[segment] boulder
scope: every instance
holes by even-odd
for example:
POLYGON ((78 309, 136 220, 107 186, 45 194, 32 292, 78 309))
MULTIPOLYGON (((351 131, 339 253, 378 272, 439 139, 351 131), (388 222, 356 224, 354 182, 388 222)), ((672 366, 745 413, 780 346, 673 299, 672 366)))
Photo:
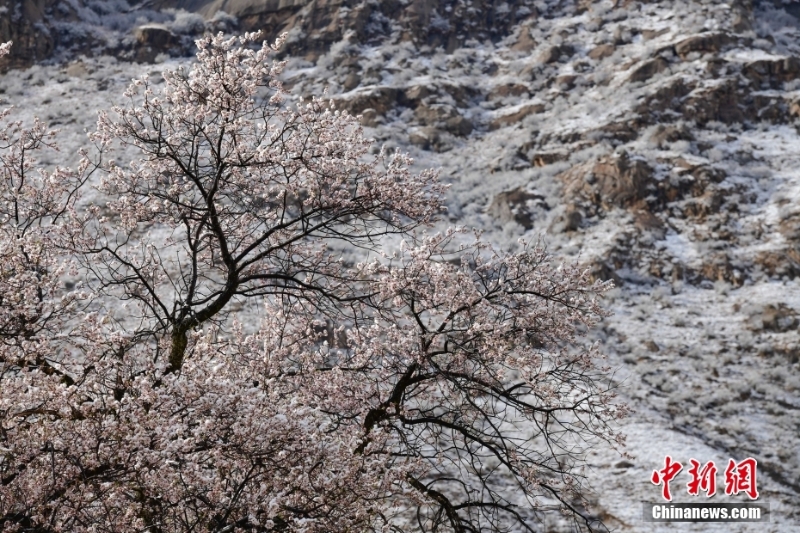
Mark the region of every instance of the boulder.
POLYGON ((646 40, 650 40, 670 32, 670 28, 666 27, 658 30, 652 29, 645 29, 641 30, 642 37, 646 40))
POLYGON ((687 127, 681 124, 659 124, 651 134, 649 138, 649 141, 661 149, 665 148, 667 144, 676 142, 682 140, 690 141, 694 139, 694 137, 687 127))
POLYGON ((740 97, 737 79, 728 79, 709 87, 699 88, 691 93, 682 101, 680 109, 684 117, 690 121, 695 121, 700 127, 711 121, 716 121, 728 124, 742 122, 745 116, 740 107, 740 97))
POLYGON ((575 86, 578 76, 573 74, 566 74, 558 76, 555 80, 555 84, 560 90, 565 92, 571 90, 575 86))
POLYGON ((364 110, 361 114, 361 122, 363 126, 370 127, 376 127, 381 122, 380 118, 375 109, 369 108, 364 110))
POLYGON ((800 78, 800 59, 793 57, 783 57, 785 58, 766 59, 749 62, 742 67, 742 75, 747 79, 760 88, 772 88, 776 89, 781 88, 783 83, 800 78))
POLYGON ((134 35, 139 45, 149 47, 164 52, 175 45, 179 44, 179 40, 177 36, 165 26, 161 24, 148 24, 137 27, 134 31, 134 35))
POLYGON ((435 128, 420 128, 411 131, 409 135, 409 143, 420 148, 427 150, 431 149, 431 145, 437 141, 438 141, 439 133, 435 128))
POLYGON ((360 85, 362 77, 358 73, 354 72, 350 72, 345 77, 342 85, 343 89, 348 92, 356 88, 360 85))
POLYGON ((749 324, 751 330, 758 331, 786 332, 795 329, 798 324, 798 313, 792 308, 783 303, 765 305, 760 311, 750 315, 749 324))
POLYGON ((365 88, 343 95, 337 97, 333 99, 337 108, 346 110, 351 114, 355 115, 360 114, 367 109, 373 109, 379 115, 383 116, 389 111, 394 108, 397 100, 398 90, 394 88, 381 86, 365 88))
POLYGON ((543 167, 558 162, 568 160, 569 154, 564 151, 551 151, 549 152, 537 152, 530 156, 530 161, 536 167, 543 167))
POLYGON ((135 61, 145 63, 150 63, 154 62, 156 57, 161 54, 168 54, 175 51, 181 45, 181 39, 165 26, 161 24, 145 24, 134 29, 133 33, 136 39, 136 45, 134 48, 132 57, 135 61))
POLYGON ((545 108, 543 104, 538 103, 534 104, 526 104, 509 113, 500 115, 493 119, 490 123, 489 130, 495 130, 500 128, 518 123, 528 116, 543 112, 545 108))
POLYGON ((689 53, 697 52, 702 54, 709 53, 719 53, 728 44, 733 42, 734 38, 728 34, 723 32, 710 32, 688 37, 675 44, 675 52, 681 59, 686 60, 689 53))
MULTIPOLYGON (((0 60, 0 71, 4 71, 10 68, 26 68, 38 61, 49 58, 53 54, 56 44, 56 33, 47 22, 44 17, 46 12, 59 2, 56 0, 20 0, 13 2, 2 2, 3 10, 0 14, 0 42, 14 41, 9 54, 0 60)), ((69 5, 64 8, 70 10, 69 5)))
POLYGON ((628 79, 629 82, 643 82, 648 80, 657 74, 667 69, 669 64, 665 59, 658 57, 659 58, 652 59, 645 62, 636 68, 631 74, 628 79))
POLYGON ((451 118, 458 116, 458 112, 451 105, 443 104, 423 105, 418 106, 415 110, 414 115, 417 121, 425 125, 438 125, 451 118))
POLYGON ((541 63, 550 64, 564 59, 568 59, 575 53, 575 49, 572 45, 566 44, 556 46, 552 46, 548 48, 541 54, 539 59, 541 63))
POLYGON ((693 85, 686 82, 682 77, 668 79, 664 84, 659 84, 658 89, 650 95, 646 96, 643 100, 635 109, 636 113, 649 123, 663 122, 663 115, 671 111, 676 111, 680 112, 682 100, 686 96, 692 91, 693 85))
POLYGON ((400 104, 409 107, 417 107, 422 100, 437 92, 428 85, 415 85, 402 90, 398 95, 398 100, 400 104))
POLYGON ((569 205, 565 210, 556 217, 550 225, 548 229, 549 232, 555 234, 575 231, 580 228, 583 221, 583 213, 574 205, 569 205))
POLYGON ((514 44, 510 48, 511 50, 519 52, 531 52, 537 45, 536 41, 532 37, 530 31, 530 25, 524 24, 519 27, 519 34, 514 44))
POLYGON ((762 251, 757 254, 754 260, 754 264, 759 266, 767 275, 775 277, 786 277, 793 279, 800 277, 800 246, 795 245, 781 250, 762 251))
POLYGON ((599 45, 594 48, 588 53, 588 57, 595 60, 601 60, 612 55, 615 51, 616 47, 612 44, 607 43, 599 45))
POLYGON ((489 214, 503 222, 508 222, 513 221, 523 226, 526 230, 532 228, 535 217, 535 212, 543 210, 549 210, 549 207, 545 201, 544 197, 539 194, 527 190, 521 187, 502 192, 494 197, 488 209, 489 214))
POLYGON ((529 88, 525 85, 513 83, 509 83, 496 86, 488 93, 487 100, 493 100, 502 99, 510 96, 513 97, 517 97, 529 94, 529 88))
POLYGON ((461 115, 446 119, 444 126, 445 130, 457 136, 464 137, 468 136, 473 130, 473 123, 461 115))
POLYGON ((652 168, 643 160, 630 158, 627 153, 623 152, 618 155, 604 157, 594 163, 587 163, 576 166, 559 175, 560 179, 565 182, 565 193, 568 198, 577 197, 582 198, 605 209, 609 209, 613 207, 631 207, 645 199, 655 186, 652 168))

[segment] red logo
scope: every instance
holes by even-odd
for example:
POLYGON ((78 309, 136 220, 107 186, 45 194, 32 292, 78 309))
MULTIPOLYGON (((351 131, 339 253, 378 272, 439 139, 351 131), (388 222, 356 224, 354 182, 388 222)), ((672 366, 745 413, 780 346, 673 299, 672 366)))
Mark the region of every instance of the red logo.
POLYGON ((651 482, 656 485, 662 485, 662 495, 665 500, 670 501, 672 500, 669 484, 672 479, 683 469, 682 465, 678 462, 673 462, 671 456, 666 456, 665 461, 665 466, 662 470, 654 471, 651 477, 651 482))
POLYGON ((700 463, 694 459, 689 459, 692 466, 688 472, 692 479, 687 485, 689 495, 698 495, 700 490, 704 491, 707 497, 713 496, 716 491, 716 475, 717 469, 713 461, 710 461, 700 468, 700 463))
MULTIPOLYGON (((738 463, 730 459, 724 473, 725 477, 725 494, 730 496, 744 492, 751 499, 756 500, 758 496, 756 473, 757 469, 757 461, 752 458, 747 458, 738 463)), ((691 466, 688 470, 690 479, 686 486, 689 495, 698 496, 702 490, 707 497, 712 497, 716 492, 716 480, 717 468, 713 460, 703 465, 693 457, 690 461, 691 466)), ((667 501, 672 501, 672 494, 670 488, 670 484, 683 468, 681 463, 673 460, 668 454, 665 458, 664 468, 653 471, 651 478, 653 485, 662 485, 662 497, 667 501)))
POLYGON ((737 464, 731 458, 725 471, 725 495, 735 495, 741 492, 745 492, 749 498, 754 500, 758 498, 758 494, 756 482, 756 475, 757 461, 752 458, 748 458, 737 464))

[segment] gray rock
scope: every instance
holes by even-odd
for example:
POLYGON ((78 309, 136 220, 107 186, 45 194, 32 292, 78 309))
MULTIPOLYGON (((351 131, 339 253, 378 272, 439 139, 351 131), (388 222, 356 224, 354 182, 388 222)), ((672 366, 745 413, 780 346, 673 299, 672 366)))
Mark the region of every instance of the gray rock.
POLYGON ((635 69, 629 77, 629 82, 643 82, 648 80, 657 74, 664 71, 668 68, 668 62, 664 59, 659 57, 645 62, 635 69))
POLYGON ((550 209, 545 201, 544 197, 537 193, 519 187, 511 190, 502 192, 494 197, 488 209, 489 214, 503 222, 508 222, 513 221, 528 229, 532 228, 537 211, 546 210, 550 209))
POLYGON ((539 58, 541 62, 547 64, 556 62, 564 59, 568 59, 575 53, 575 49, 572 45, 566 44, 556 46, 552 46, 546 49, 539 58))
POLYGON ((513 112, 499 115, 492 120, 489 126, 490 130, 494 130, 519 123, 525 118, 530 115, 540 113, 544 111, 545 107, 543 104, 535 103, 537 104, 528 104, 521 107, 517 110, 513 112))
POLYGON ((685 125, 665 124, 659 124, 649 138, 651 142, 660 148, 665 148, 666 145, 680 140, 692 141, 694 137, 685 125))
POLYGON ((473 130, 473 126, 472 122, 460 115, 447 119, 445 122, 445 129, 454 135, 462 137, 468 136, 473 130))
POLYGON ((398 90, 394 88, 382 86, 358 90, 345 96, 340 96, 333 99, 338 107, 346 110, 353 115, 360 114, 367 109, 373 109, 378 114, 382 116, 395 107, 397 98, 398 90))
POLYGON ((679 42, 675 45, 675 51, 678 56, 685 60, 689 54, 693 52, 706 53, 718 53, 728 44, 736 40, 730 35, 723 32, 715 32, 711 33, 705 33, 689 37, 679 42))
POLYGON ((588 53, 588 57, 595 60, 600 60, 610 56, 615 52, 616 48, 613 44, 606 43, 599 45, 594 48, 588 53))
POLYGON ((783 303, 765 305, 761 310, 750 315, 748 322, 748 327, 754 331, 761 331, 784 332, 797 328, 798 323, 798 315, 797 311, 783 303))
POLYGON ((345 77, 343 85, 343 89, 346 91, 350 91, 358 87, 361 82, 361 77, 358 73, 351 72, 345 77))
POLYGON ((549 232, 555 234, 575 231, 580 228, 583 221, 583 215, 578 208, 573 205, 568 207, 564 212, 557 216, 548 229, 549 232))
POLYGON ((613 206, 620 207, 630 207, 644 199, 649 193, 649 188, 654 185, 652 168, 644 161, 640 159, 632 159, 624 152, 616 156, 610 156, 604 157, 595 162, 579 165, 561 174, 560 178, 566 183, 565 192, 568 198, 577 197, 587 200, 594 204, 607 209, 613 206), (589 173, 594 177, 591 181, 585 179, 589 173))
POLYGON ((364 110, 361 114, 361 122, 363 126, 370 127, 375 127, 382 122, 380 119, 381 118, 375 110, 370 108, 364 110))
POLYGON ((771 88, 776 89, 782 87, 783 83, 800 78, 800 58, 794 57, 786 57, 779 59, 767 59, 754 61, 746 64, 742 69, 742 75, 753 83, 757 88, 771 88))
POLYGON ((503 99, 509 97, 520 97, 529 93, 529 87, 526 85, 515 83, 508 83, 496 86, 487 94, 487 100, 494 100, 503 99))

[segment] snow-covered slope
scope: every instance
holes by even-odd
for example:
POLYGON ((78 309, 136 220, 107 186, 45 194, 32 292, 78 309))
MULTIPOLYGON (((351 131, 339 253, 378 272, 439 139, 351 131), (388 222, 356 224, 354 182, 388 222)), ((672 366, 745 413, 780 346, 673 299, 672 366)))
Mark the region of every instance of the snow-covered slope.
MULTIPOLYGON (((608 303, 615 313, 596 334, 617 373, 612 377, 635 413, 625 424, 632 459, 623 459, 612 450, 597 450, 587 475, 595 490, 596 512, 618 531, 667 531, 641 521, 641 501, 657 502, 660 492, 648 479, 667 456, 726 464, 728 459, 757 458, 761 499, 772 504, 771 523, 721 526, 671 524, 670 531, 794 531, 800 515, 794 504, 800 495, 800 334, 800 134, 800 24, 798 2, 681 0, 649 2, 547 0, 504 2, 458 0, 427 2, 227 2, 234 13, 210 15, 208 2, 146 3, 139 9, 121 1, 92 19, 90 2, 75 2, 75 24, 97 37, 94 47, 57 46, 49 63, 12 71, 0 77, 2 99, 63 129, 64 163, 86 142, 82 130, 93 127, 94 112, 118 100, 131 77, 175 66, 191 34, 210 27, 289 29, 286 83, 298 95, 321 94, 326 89, 340 107, 359 114, 377 142, 411 151, 419 167, 438 167, 451 188, 448 222, 479 227, 499 246, 515 247, 518 238, 543 239, 552 252, 586 262, 597 277, 614 279, 618 285, 608 303), (213 19, 200 23, 195 13, 163 9, 171 6, 193 8, 213 19), (161 23, 151 34, 140 31, 161 23), (125 62, 134 57, 150 64, 125 62)), ((715 502, 739 501, 717 494, 715 502)))

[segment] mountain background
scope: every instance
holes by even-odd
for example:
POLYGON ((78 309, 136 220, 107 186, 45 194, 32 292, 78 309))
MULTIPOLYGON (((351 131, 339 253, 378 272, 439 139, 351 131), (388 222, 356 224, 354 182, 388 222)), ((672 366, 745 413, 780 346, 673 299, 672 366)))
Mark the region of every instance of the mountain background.
MULTIPOLYGON (((587 470, 592 508, 615 531, 796 531, 800 517, 800 283, 800 2, 775 0, 588 1, 584 0, 153 0, 136 3, 123 0, 0 0, 0 42, 14 41, 11 54, 0 66, 0 101, 25 121, 36 115, 61 130, 62 155, 46 164, 73 164, 99 109, 110 109, 132 78, 147 72, 158 83, 161 71, 192 59, 194 39, 206 32, 264 31, 269 40, 286 31, 284 84, 298 98, 327 93, 341 108, 360 115, 368 134, 379 144, 411 152, 418 168, 436 167, 451 186, 446 223, 480 227, 486 240, 514 249, 519 238, 542 241, 554 255, 585 263, 597 279, 613 279, 617 286, 606 303, 615 314, 591 335, 602 345, 622 397, 635 411, 622 428, 628 436, 627 459, 611 449, 596 449, 587 470), (642 522, 642 502, 659 502, 661 490, 648 480, 668 455, 681 462, 714 460, 719 468, 717 503, 743 501, 722 494, 727 459, 757 458, 760 499, 772 507, 769 524, 649 524, 642 522)), ((700 501, 685 494, 686 469, 672 485, 677 501, 700 501)), ((564 526, 554 517, 542 531, 558 531, 564 526)))

